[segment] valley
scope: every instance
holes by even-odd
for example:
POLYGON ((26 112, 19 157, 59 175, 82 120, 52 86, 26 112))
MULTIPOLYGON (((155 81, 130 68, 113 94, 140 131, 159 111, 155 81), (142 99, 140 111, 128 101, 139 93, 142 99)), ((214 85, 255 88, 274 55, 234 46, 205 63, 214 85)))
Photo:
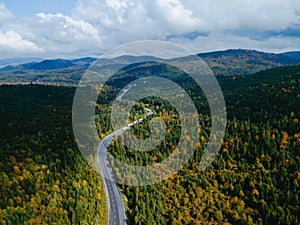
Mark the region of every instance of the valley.
MULTIPOLYGON (((224 141, 217 157, 209 168, 199 172, 199 163, 208 142, 212 121, 207 101, 201 89, 181 73, 173 74, 170 68, 164 65, 140 65, 126 73, 117 74, 99 95, 95 110, 98 135, 102 141, 113 132, 110 120, 110 109, 111 103, 129 81, 160 71, 162 77, 168 77, 181 85, 191 97, 198 111, 201 129, 197 130, 199 139, 194 153, 187 164, 175 175, 160 183, 144 186, 127 186, 123 184, 118 185, 125 207, 127 224, 266 224, 294 225, 300 222, 299 186, 300 182, 300 67, 295 60, 287 56, 239 50, 218 52, 200 55, 214 71, 222 89, 226 104, 228 121, 224 141)), ((0 204, 0 224, 108 224, 107 200, 101 178, 98 172, 91 168, 82 157, 73 134, 72 125, 72 104, 77 84, 84 70, 94 61, 91 57, 73 61, 65 60, 47 61, 3 68, 0 71, 1 82, 0 91, 0 148, 1 152, 0 165, 0 196, 2 200, 0 204)), ((181 122, 176 110, 169 102, 157 97, 151 97, 140 100, 140 105, 144 105, 165 121, 167 131, 164 139, 158 147, 147 152, 136 152, 120 143, 117 139, 113 139, 107 147, 108 152, 117 159, 132 165, 152 165, 162 161, 172 154, 181 133, 181 122)), ((127 128, 139 138, 144 139, 150 135, 148 125, 151 118, 147 117, 142 121, 127 128)), ((131 120, 135 121, 147 113, 142 107, 135 106, 130 113, 131 120)), ((118 59, 121 64, 130 62, 130 56, 118 59)), ((120 171, 113 171, 114 176, 118 177, 120 171)))

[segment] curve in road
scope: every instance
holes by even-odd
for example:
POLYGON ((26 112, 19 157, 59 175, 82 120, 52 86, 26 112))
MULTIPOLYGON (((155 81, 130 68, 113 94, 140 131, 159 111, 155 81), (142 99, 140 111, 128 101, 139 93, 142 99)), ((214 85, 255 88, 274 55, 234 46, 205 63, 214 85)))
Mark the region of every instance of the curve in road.
MULTIPOLYGON (((97 149, 97 154, 98 164, 102 178, 105 194, 106 194, 108 211, 108 225, 125 225, 126 223, 125 205, 119 189, 114 181, 112 169, 111 169, 108 158, 108 147, 112 140, 117 136, 121 134, 134 125, 142 122, 144 118, 148 116, 153 114, 152 110, 148 108, 145 108, 147 112, 146 116, 129 124, 125 127, 118 130, 105 137, 100 143, 97 149)), ((126 90, 127 91, 130 89, 126 90)))

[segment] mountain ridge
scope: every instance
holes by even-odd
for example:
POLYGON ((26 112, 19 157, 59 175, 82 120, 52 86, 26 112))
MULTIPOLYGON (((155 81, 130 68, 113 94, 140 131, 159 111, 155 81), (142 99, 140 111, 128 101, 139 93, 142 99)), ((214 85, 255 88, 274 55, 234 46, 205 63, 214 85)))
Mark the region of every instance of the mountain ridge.
MULTIPOLYGON (((112 63, 110 59, 102 58, 97 59, 90 57, 83 57, 85 58, 69 59, 46 59, 39 62, 30 62, 18 65, 11 65, 1 68, 0 69, 0 82, 3 83, 25 82, 56 83, 76 84, 80 79, 85 70, 96 60, 100 67, 104 67, 112 63)), ((300 63, 300 52, 287 52, 278 54, 262 52, 248 49, 230 49, 222 51, 216 51, 197 54, 211 69, 216 76, 232 76, 252 74, 264 70, 284 66, 292 65, 300 63)), ((114 63, 117 65, 126 66, 137 61, 165 61, 161 59, 150 56, 138 56, 124 55, 114 58, 114 63)), ((170 60, 182 60, 182 63, 186 66, 192 65, 194 62, 187 57, 175 58, 170 60)))

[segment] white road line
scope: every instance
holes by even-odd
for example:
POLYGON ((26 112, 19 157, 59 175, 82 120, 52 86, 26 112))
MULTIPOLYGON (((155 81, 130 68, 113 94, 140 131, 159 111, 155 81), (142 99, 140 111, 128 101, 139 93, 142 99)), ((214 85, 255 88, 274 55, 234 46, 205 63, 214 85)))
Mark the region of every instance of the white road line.
MULTIPOLYGON (((107 147, 115 137, 121 134, 130 127, 143 121, 144 118, 142 118, 127 125, 127 126, 116 131, 104 138, 104 139, 99 145, 97 151, 97 156, 100 173, 102 177, 103 184, 106 195, 107 200, 108 216, 108 222, 110 225, 115 224, 126 225, 126 220, 125 207, 123 199, 119 190, 115 182, 113 182, 113 173, 110 167, 109 162, 107 156, 107 147), (109 220, 111 215, 114 220, 109 220), (118 214, 119 218, 116 218, 116 214, 118 214), (113 207, 111 210, 111 205, 113 207)), ((153 110, 146 108, 147 114, 146 116, 153 115, 153 110)), ((126 92, 129 90, 127 88, 126 92)))

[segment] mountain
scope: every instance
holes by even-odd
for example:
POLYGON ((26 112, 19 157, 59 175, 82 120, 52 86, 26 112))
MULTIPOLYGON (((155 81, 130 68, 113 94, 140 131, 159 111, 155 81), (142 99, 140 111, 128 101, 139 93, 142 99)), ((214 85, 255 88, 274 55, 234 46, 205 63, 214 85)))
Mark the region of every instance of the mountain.
POLYGON ((292 52, 288 52, 282 53, 280 54, 288 57, 294 60, 296 64, 297 63, 300 63, 300 51, 290 51, 292 52))
POLYGON ((57 59, 55 60, 45 60, 39 63, 30 63, 24 64, 21 66, 25 69, 34 70, 52 70, 66 68, 76 65, 71 61, 69 60, 57 59))
MULTIPOLYGON (((64 59, 52 59, 44 60, 40 62, 31 62, 23 64, 15 65, 9 65, 0 69, 0 71, 20 71, 24 70, 39 71, 60 70, 67 69, 71 70, 82 69, 87 69, 96 59, 97 58, 85 57, 87 58, 82 58, 70 60, 64 59)), ((162 60, 157 58, 149 56, 133 56, 125 55, 113 59, 115 64, 129 64, 133 63, 137 61, 151 61, 162 60)), ((101 65, 106 65, 111 63, 111 59, 105 58, 101 58, 96 61, 101 65)))
POLYGON ((1 69, 1 71, 20 70, 30 70, 39 71, 43 70, 45 71, 50 70, 65 69, 77 65, 70 60, 58 59, 54 59, 56 60, 44 60, 40 62, 32 62, 18 65, 14 66, 7 66, 1 69))
POLYGON ((73 63, 79 65, 88 66, 93 63, 96 59, 94 58, 88 57, 84 57, 86 58, 81 58, 72 60, 73 63))
MULTIPOLYGON (((30 82, 63 84, 72 85, 77 84, 83 74, 86 70, 96 59, 95 58, 85 57, 87 58, 71 59, 62 59, 44 60, 40 62, 33 62, 17 65, 10 65, 0 69, 0 82, 5 83, 26 83, 30 82)), ((261 52, 253 50, 235 49, 228 50, 205 53, 199 53, 198 56, 204 60, 214 73, 217 76, 232 76, 252 74, 260 71, 272 68, 300 63, 300 52, 290 52, 279 54, 261 52)), ((100 68, 106 71, 116 68, 124 67, 138 61, 162 61, 162 59, 149 56, 135 56, 125 55, 113 59, 113 65, 111 59, 103 58, 97 60, 97 70, 100 68)), ((193 57, 186 57, 182 58, 177 58, 172 60, 180 61, 185 66, 191 66, 195 63, 193 57)))
MULTIPOLYGON (((300 65, 279 67, 244 76, 230 77, 218 77, 225 98, 228 117, 224 139, 217 157, 207 170, 199 171, 199 165, 211 136, 211 117, 209 111, 205 111, 206 100, 199 87, 191 84, 187 90, 197 108, 201 125, 195 150, 188 163, 170 178, 152 185, 131 187, 126 185, 120 185, 121 192, 126 204, 126 224, 263 224, 290 225, 299 224, 300 168, 299 158, 300 138, 299 120, 300 116, 300 65)), ((72 110, 75 87, 29 84, 31 85, 0 85, 0 150, 1 154, 0 161, 0 224, 107 224, 107 202, 99 174, 87 164, 77 146, 72 127, 72 110)), ((132 165, 155 165, 167 159, 173 152, 182 137, 187 144, 191 138, 184 131, 179 113, 167 100, 153 96, 140 100, 141 104, 146 104, 163 120, 168 131, 159 145, 152 150, 147 152, 135 151, 127 147, 117 140, 108 148, 111 155, 120 161, 132 165)), ((102 139, 111 132, 111 105, 120 90, 112 88, 105 88, 97 101, 95 124, 102 139)), ((148 125, 151 117, 139 124, 131 127, 130 132, 142 139, 149 135, 148 125)), ((46 79, 57 79, 55 71, 48 70, 46 79)), ((134 117, 139 115, 138 110, 131 110, 128 115, 134 117)), ((114 176, 121 176, 122 169, 114 170, 112 166, 114 176)), ((88 63, 89 59, 84 59, 81 64, 88 63)), ((143 75, 143 71, 139 70, 136 75, 143 75)), ((94 138, 84 134, 90 141, 94 138)), ((177 103, 185 105, 179 98, 177 103)), ((186 156, 185 148, 181 155, 186 156)))
POLYGON ((208 65, 217 76, 229 76, 244 75, 254 73, 263 70, 282 66, 291 65, 296 63, 292 58, 286 55, 270 53, 261 52, 254 50, 232 49, 231 50, 211 52, 207 53, 202 53, 198 54, 208 65))
POLYGON ((0 68, 2 68, 11 65, 9 66, 13 66, 26 63, 33 62, 38 62, 44 60, 40 58, 10 58, 8 59, 0 59, 0 68))
POLYGON ((75 88, 49 85, 0 85, 0 92, 0 147, 1 156, 0 161, 0 224, 62 224, 91 224, 106 225, 106 199, 101 180, 96 171, 91 169, 81 155, 76 145, 72 131, 72 104, 75 88), (3 132, 6 127, 8 132, 3 132), (58 139, 52 139, 55 135, 58 139))

